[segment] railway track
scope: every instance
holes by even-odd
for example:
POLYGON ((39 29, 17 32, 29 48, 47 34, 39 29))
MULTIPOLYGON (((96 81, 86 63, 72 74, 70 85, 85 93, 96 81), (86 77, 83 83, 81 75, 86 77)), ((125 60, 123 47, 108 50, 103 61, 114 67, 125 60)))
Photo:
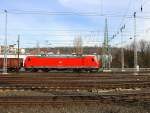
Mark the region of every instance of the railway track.
POLYGON ((137 73, 139 74, 131 73, 10 73, 6 75, 0 75, 1 78, 28 78, 26 77, 33 78, 45 78, 43 77, 48 78, 66 78, 64 79, 69 78, 86 78, 84 77, 89 78, 97 78, 95 77, 100 78, 131 78, 135 77, 133 78, 138 77, 150 77, 150 73, 137 73))
POLYGON ((150 103, 150 92, 146 92, 148 93, 129 93, 123 94, 105 95, 64 95, 46 96, 25 96, 9 97, 0 97, 0 104, 16 104, 22 105, 27 104, 43 104, 41 105, 48 104, 56 104, 73 103, 100 103, 104 102, 105 103, 109 102, 122 103, 131 103, 129 102, 135 103, 133 102, 137 103, 141 102, 142 103, 150 103))
POLYGON ((15 77, 0 77, 0 83, 7 82, 16 82, 14 81, 19 82, 26 82, 24 81, 31 82, 37 82, 35 81, 39 82, 43 82, 54 81, 62 82, 65 81, 63 82, 68 81, 80 81, 84 82, 89 81, 93 82, 104 81, 111 81, 109 82, 113 81, 117 81, 115 82, 119 81, 123 81, 121 80, 128 81, 141 81, 148 80, 146 81, 150 80, 150 77, 146 76, 142 77, 144 76, 139 76, 133 77, 133 76, 131 77, 127 77, 129 78, 123 77, 54 77, 42 78, 44 77, 36 78, 31 78, 15 77))
POLYGON ((41 90, 50 90, 48 89, 57 90, 55 89, 64 90, 82 90, 87 89, 85 90, 98 89, 107 89, 126 88, 124 89, 133 88, 149 88, 150 86, 150 77, 148 74, 140 75, 114 75, 116 76, 108 75, 104 75, 92 74, 94 75, 88 74, 75 74, 75 76, 70 75, 66 76, 62 74, 54 75, 56 74, 51 74, 50 76, 46 75, 39 75, 37 76, 33 75, 22 76, 18 75, 14 75, 0 76, 0 89, 4 90, 7 89, 22 89, 41 90))
MULTIPOLYGON (((23 74, 24 75, 23 77, 21 72, 21 75, 13 74, 4 76, 0 76, 0 90, 25 90, 46 91, 52 91, 61 90, 70 91, 86 90, 92 92, 96 90, 98 93, 99 89, 113 89, 120 88, 124 89, 135 88, 150 88, 150 76, 148 73, 135 75, 133 74, 117 74, 113 76, 114 75, 108 74, 104 75, 94 74, 72 74, 74 75, 67 74, 67 77, 63 74, 56 74, 58 75, 52 74, 48 75, 50 74, 39 75, 42 73, 38 73, 38 75, 34 74, 23 74)), ((72 95, 65 95, 65 94, 50 96, 25 96, 27 97, 21 96, 10 96, 0 97, 0 104, 19 104, 17 105, 24 104, 54 104, 75 103, 90 103, 109 102, 113 102, 117 103, 124 102, 130 103, 131 102, 139 102, 150 103, 150 92, 140 92, 136 93, 130 93, 116 94, 118 93, 112 94, 90 93, 92 95, 80 95, 76 94, 72 95)))
POLYGON ((97 81, 99 82, 91 81, 42 81, 14 81, 8 82, 4 81, 0 83, 0 89, 4 90, 7 89, 23 89, 40 90, 51 90, 49 89, 56 90, 56 89, 63 90, 84 90, 101 89, 112 89, 121 88, 125 89, 134 88, 149 88, 150 86, 150 81, 134 81, 130 80, 132 81, 97 81))
POLYGON ((45 77, 44 76, 48 77, 48 76, 52 77, 50 76, 55 77, 64 77, 62 76, 71 77, 76 77, 74 76, 78 77, 85 76, 85 77, 90 76, 98 77, 105 76, 125 76, 140 75, 145 75, 150 76, 150 72, 136 72, 138 73, 130 72, 111 72, 105 73, 107 72, 101 73, 71 73, 71 72, 69 73, 65 72, 67 73, 60 72, 62 73, 54 72, 56 73, 46 72, 48 73, 40 72, 36 72, 32 73, 28 72, 20 72, 18 73, 9 73, 6 75, 4 75, 1 73, 0 72, 0 76, 7 76, 7 75, 11 76, 27 76, 31 77, 34 76, 39 77, 37 76, 41 76, 45 77))

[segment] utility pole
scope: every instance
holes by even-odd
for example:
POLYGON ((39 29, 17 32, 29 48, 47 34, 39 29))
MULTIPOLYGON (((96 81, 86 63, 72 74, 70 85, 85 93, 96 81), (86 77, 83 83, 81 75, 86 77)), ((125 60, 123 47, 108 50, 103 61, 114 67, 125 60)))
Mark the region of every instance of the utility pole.
POLYGON ((20 48, 20 35, 18 35, 17 46, 18 44, 18 51, 17 49, 18 53, 17 56, 18 54, 18 70, 17 70, 19 73, 20 61, 19 55, 20 51, 19 52, 20 48))
POLYGON ((124 71, 124 54, 123 41, 123 34, 121 30, 121 46, 122 44, 121 51, 121 61, 122 67, 122 71, 124 71))
POLYGON ((7 74, 7 54, 8 50, 7 45, 7 10, 4 10, 5 16, 5 34, 4 47, 4 55, 3 68, 3 74, 7 74))
POLYGON ((103 0, 101 0, 101 15, 103 15, 103 0))
POLYGON ((122 26, 120 30, 121 34, 121 63, 122 71, 126 71, 124 69, 124 54, 123 41, 123 29, 125 29, 125 25, 123 26, 122 26))
POLYGON ((138 71, 137 68, 138 68, 137 55, 137 48, 136 35, 136 12, 134 12, 134 67, 136 71, 138 71))

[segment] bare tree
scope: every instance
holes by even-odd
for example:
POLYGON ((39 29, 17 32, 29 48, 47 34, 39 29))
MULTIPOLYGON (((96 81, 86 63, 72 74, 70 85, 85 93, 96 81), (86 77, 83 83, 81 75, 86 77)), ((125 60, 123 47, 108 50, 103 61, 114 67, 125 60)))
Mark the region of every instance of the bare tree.
POLYGON ((78 36, 74 38, 73 44, 75 49, 75 53, 79 55, 80 54, 82 54, 82 43, 83 45, 82 40, 82 38, 79 34, 78 36))
MULTIPOLYGON (((145 68, 143 67, 147 68, 150 67, 150 60, 149 62, 150 54, 150 42, 144 40, 140 40, 137 45, 138 45, 137 49, 138 47, 138 62, 139 66, 145 68)), ((133 63, 134 55, 133 57, 134 53, 134 49, 132 48, 134 48, 134 44, 132 43, 126 47, 125 54, 125 62, 127 67, 133 67, 133 63)))

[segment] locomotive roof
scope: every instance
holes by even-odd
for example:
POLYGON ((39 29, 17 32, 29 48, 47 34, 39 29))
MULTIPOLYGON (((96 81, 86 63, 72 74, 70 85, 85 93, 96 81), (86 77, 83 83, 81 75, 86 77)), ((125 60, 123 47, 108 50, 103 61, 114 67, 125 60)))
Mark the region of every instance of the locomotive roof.
MULTIPOLYGON (((42 55, 38 56, 30 56, 33 57, 40 57, 44 58, 42 57, 47 58, 82 58, 86 57, 86 55, 82 56, 84 55, 81 56, 80 54, 79 56, 75 55, 42 55)), ((88 56, 92 56, 93 55, 88 55, 88 56)))

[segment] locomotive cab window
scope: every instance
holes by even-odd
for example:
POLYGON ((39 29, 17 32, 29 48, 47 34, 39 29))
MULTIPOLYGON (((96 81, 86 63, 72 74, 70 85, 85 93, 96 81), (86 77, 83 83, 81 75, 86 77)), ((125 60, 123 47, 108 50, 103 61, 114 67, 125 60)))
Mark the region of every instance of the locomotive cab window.
POLYGON ((94 58, 90 59, 93 61, 91 62, 94 62, 94 58))
POLYGON ((28 57, 28 61, 31 61, 30 57, 29 59, 28 57))

